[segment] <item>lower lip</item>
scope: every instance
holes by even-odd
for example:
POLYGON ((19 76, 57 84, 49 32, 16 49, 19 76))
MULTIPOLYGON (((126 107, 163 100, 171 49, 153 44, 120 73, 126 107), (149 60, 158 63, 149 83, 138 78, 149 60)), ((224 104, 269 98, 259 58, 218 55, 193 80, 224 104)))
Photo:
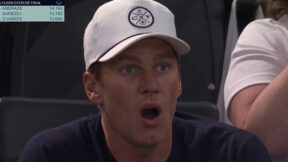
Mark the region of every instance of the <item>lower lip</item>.
POLYGON ((154 127, 157 126, 160 121, 160 114, 158 114, 159 115, 155 118, 153 119, 149 119, 143 118, 141 115, 141 121, 146 125, 150 127, 154 127))

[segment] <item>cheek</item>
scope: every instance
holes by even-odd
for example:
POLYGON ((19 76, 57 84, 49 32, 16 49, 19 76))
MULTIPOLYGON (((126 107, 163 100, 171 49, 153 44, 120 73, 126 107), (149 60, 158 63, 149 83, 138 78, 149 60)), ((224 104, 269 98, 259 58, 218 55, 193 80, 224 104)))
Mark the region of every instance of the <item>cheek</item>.
POLYGON ((164 98, 164 102, 165 102, 167 107, 169 107, 170 111, 170 112, 173 116, 174 113, 177 101, 177 100, 181 94, 182 91, 181 86, 181 82, 180 78, 174 76, 173 79, 169 79, 163 80, 162 85, 163 94, 164 98))
POLYGON ((103 97, 103 108, 102 110, 104 114, 105 112, 106 118, 107 118, 117 127, 121 128, 122 129, 127 129, 122 126, 129 125, 135 123, 135 113, 137 113, 136 109, 133 109, 134 102, 133 97, 136 95, 131 95, 130 92, 129 87, 125 86, 118 85, 117 87, 111 86, 110 87, 105 89, 105 93, 103 97))
POLYGON ((105 83, 103 90, 103 103, 106 108, 106 106, 113 107, 120 107, 129 104, 135 95, 133 93, 135 88, 133 88, 134 86, 127 82, 119 82, 119 80, 116 84, 114 81, 111 81, 106 84, 105 83))
POLYGON ((172 98, 173 96, 177 98, 179 97, 182 91, 181 85, 181 81, 179 76, 177 75, 169 75, 169 76, 162 78, 161 81, 160 85, 164 88, 163 89, 167 95, 171 95, 172 98))

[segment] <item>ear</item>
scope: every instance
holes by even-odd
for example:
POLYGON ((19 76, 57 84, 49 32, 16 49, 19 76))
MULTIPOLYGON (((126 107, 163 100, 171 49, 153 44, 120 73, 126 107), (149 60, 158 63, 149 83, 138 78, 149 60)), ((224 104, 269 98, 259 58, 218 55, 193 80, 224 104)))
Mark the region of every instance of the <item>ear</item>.
POLYGON ((86 94, 90 100, 91 101, 95 104, 100 105, 102 104, 101 87, 100 83, 95 77, 92 73, 88 72, 84 72, 83 77, 84 88, 86 93, 86 94))

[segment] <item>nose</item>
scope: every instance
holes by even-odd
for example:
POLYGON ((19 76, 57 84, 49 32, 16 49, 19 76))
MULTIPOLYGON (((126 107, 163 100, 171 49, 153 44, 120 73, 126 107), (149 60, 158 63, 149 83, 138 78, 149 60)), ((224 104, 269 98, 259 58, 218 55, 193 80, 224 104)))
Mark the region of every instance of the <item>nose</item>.
POLYGON ((145 94, 155 94, 159 92, 161 87, 159 80, 159 78, 156 73, 150 72, 146 72, 142 74, 142 77, 140 77, 140 82, 139 80, 140 84, 139 89, 140 93, 145 94))

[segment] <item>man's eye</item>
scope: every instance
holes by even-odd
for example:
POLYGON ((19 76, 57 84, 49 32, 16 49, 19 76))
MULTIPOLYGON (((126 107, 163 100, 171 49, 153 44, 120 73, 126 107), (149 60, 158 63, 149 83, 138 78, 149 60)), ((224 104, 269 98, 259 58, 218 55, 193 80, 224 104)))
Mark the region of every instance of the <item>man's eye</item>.
POLYGON ((124 67, 122 70, 122 72, 126 74, 130 74, 134 72, 135 72, 135 68, 131 66, 126 66, 128 67, 124 67))
POLYGON ((157 65, 157 70, 160 72, 164 72, 168 70, 168 66, 164 65, 159 65, 158 67, 157 65))

